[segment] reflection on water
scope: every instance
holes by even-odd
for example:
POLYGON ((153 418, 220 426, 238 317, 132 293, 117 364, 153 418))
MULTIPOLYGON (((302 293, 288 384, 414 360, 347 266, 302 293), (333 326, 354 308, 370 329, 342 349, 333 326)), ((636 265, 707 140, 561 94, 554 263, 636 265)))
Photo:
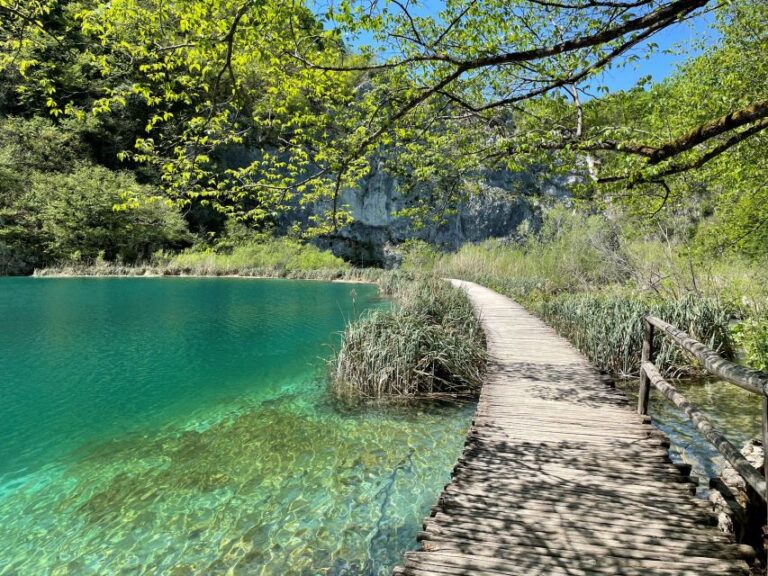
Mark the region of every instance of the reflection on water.
MULTIPOLYGON (((693 404, 704 412, 718 430, 722 433, 739 449, 750 439, 761 437, 761 402, 759 397, 729 383, 710 378, 670 382, 693 404)), ((692 474, 704 479, 717 476, 723 464, 722 458, 712 445, 699 432, 685 414, 672 404, 657 391, 652 389, 649 413, 655 423, 672 440, 671 456, 677 461, 689 463, 693 466, 692 474)), ((618 383, 633 401, 637 400, 639 380, 628 380, 618 383)), ((700 488, 706 488, 706 482, 702 481, 700 488)))

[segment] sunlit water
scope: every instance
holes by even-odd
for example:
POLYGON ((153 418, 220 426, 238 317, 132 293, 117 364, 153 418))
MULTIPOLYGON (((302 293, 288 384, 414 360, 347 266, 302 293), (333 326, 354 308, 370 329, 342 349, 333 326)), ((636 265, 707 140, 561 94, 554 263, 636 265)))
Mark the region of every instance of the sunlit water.
POLYGON ((473 406, 354 410, 337 407, 326 392, 324 363, 346 320, 381 302, 371 286, 286 281, 219 279, 0 279, 0 574, 299 574, 376 575, 389 573, 406 549, 413 546, 424 515, 434 502, 463 443, 473 406))
MULTIPOLYGON (((759 397, 729 383, 710 378, 670 382, 697 407, 701 409, 713 423, 716 429, 722 432, 739 450, 748 441, 761 436, 761 401, 759 397)), ((684 413, 668 401, 657 391, 652 389, 649 412, 654 422, 671 440, 671 456, 676 461, 690 463, 693 468, 692 474, 700 478, 700 495, 704 493, 708 484, 707 479, 718 476, 724 462, 717 451, 696 428, 684 413)), ((625 381, 620 384, 632 401, 637 402, 638 381, 625 381)))

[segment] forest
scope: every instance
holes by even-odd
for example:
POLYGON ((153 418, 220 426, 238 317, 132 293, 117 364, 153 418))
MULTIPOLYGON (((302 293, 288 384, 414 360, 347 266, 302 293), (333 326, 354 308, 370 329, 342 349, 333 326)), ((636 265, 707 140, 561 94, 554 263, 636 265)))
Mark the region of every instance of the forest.
MULTIPOLYGON (((392 216, 412 231, 414 237, 391 247, 402 268, 479 279, 522 301, 575 338, 594 312, 627 315, 626 331, 635 331, 642 309, 672 301, 684 324, 703 307, 719 319, 693 333, 725 350, 739 348, 756 368, 768 367, 768 299, 766 263, 768 241, 768 6, 760 0, 584 0, 448 1, 435 6, 398 1, 318 3, 236 0, 1 0, 0 11, 0 273, 95 269, 168 273, 304 275, 368 275, 324 250, 356 219, 345 194, 376 172, 394 178, 404 203, 392 216), (523 197, 536 216, 500 237, 451 249, 418 233, 426 227, 439 228, 481 194, 488 173, 531 174, 559 184, 557 195, 533 188, 508 191, 510 201, 523 197), (640 76, 628 89, 609 86, 608 75, 674 52, 675 70, 660 80, 640 76), (659 48, 656 35, 688 26, 701 32, 694 41, 659 48)), ((619 342, 621 334, 592 336, 591 358, 615 372, 634 373, 636 361, 616 358, 617 350, 598 350, 600 341, 619 342)))

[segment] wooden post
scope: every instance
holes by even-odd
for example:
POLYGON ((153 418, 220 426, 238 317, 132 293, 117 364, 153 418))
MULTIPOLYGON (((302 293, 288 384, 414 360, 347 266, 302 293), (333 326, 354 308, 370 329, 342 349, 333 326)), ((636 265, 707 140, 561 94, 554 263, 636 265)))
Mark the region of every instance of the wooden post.
POLYGON ((648 406, 650 390, 650 379, 642 367, 645 362, 653 362, 654 358, 653 346, 654 334, 654 326, 644 318, 643 344, 642 347, 642 355, 640 377, 640 385, 638 401, 638 413, 642 415, 646 415, 648 411, 648 406))
POLYGON ((764 457, 763 473, 766 479, 766 489, 764 494, 762 495, 766 503, 766 516, 762 516, 766 523, 762 528, 763 542, 763 551, 766 556, 766 566, 768 566, 768 398, 763 393, 762 404, 762 438, 764 457))

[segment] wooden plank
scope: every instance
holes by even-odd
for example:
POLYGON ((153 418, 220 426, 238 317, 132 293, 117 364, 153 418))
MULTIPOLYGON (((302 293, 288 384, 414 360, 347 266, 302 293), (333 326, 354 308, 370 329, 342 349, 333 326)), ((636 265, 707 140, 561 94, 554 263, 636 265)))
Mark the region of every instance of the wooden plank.
POLYGON ((551 530, 535 528, 531 530, 523 526, 514 526, 507 530, 502 531, 475 524, 439 524, 432 519, 425 520, 424 532, 420 533, 419 540, 430 537, 449 537, 464 541, 494 542, 512 546, 525 546, 538 541, 554 547, 571 547, 580 551, 584 545, 600 546, 606 554, 613 554, 617 550, 638 550, 650 555, 659 550, 681 556, 692 554, 705 556, 715 554, 722 558, 750 559, 755 557, 755 552, 750 546, 723 542, 677 539, 648 536, 641 537, 627 532, 591 532, 587 534, 551 530))
POLYGON ((537 575, 568 576, 592 576, 599 575, 646 576, 653 574, 668 576, 711 576, 746 575, 746 566, 738 566, 705 568, 698 565, 687 566, 683 563, 650 569, 645 567, 618 567, 606 557, 583 557, 577 562, 567 561, 554 555, 543 555, 526 548, 519 554, 514 562, 484 558, 475 556, 444 553, 412 552, 406 554, 405 568, 418 567, 430 569, 438 574, 465 575, 503 575, 530 576, 537 575))
POLYGON ((523 520, 528 517, 539 520, 542 516, 556 515, 560 522, 573 522, 578 524, 586 515, 594 524, 631 527, 636 526, 640 528, 648 526, 663 527, 679 529, 687 527, 706 528, 717 525, 717 517, 703 515, 688 517, 675 514, 675 510, 669 509, 652 514, 647 510, 634 510, 635 515, 628 514, 631 508, 617 509, 592 508, 587 511, 584 506, 576 507, 569 503, 553 504, 548 505, 542 504, 536 505, 527 500, 525 505, 508 505, 504 502, 486 497, 473 497, 469 495, 456 496, 444 494, 439 501, 439 507, 446 512, 459 512, 472 515, 481 513, 488 517, 523 520))
POLYGON ((630 408, 627 399, 572 346, 514 302, 478 285, 462 282, 485 328, 491 362, 465 447, 451 478, 419 535, 424 550, 407 554, 399 574, 425 575, 552 576, 606 575, 641 576, 699 576, 745 573, 747 560, 754 555, 750 547, 738 546, 712 526, 714 518, 706 503, 690 496, 695 485, 688 475, 691 466, 674 465, 668 457, 668 439, 630 408))
MULTIPOLYGON (((655 501, 650 502, 643 498, 629 499, 625 497, 622 501, 623 508, 628 514, 647 512, 651 514, 662 513, 669 515, 671 511, 685 518, 696 518, 703 514, 708 515, 712 513, 710 506, 703 501, 696 503, 679 502, 655 501)), ((511 507, 534 507, 547 505, 570 504, 570 500, 564 500, 560 494, 550 494, 540 492, 534 495, 528 495, 524 498, 520 498, 515 494, 494 494, 492 498, 511 507)), ((605 498, 597 495, 577 494, 577 502, 595 509, 601 508, 606 506, 605 498)), ((443 495, 458 495, 473 498, 489 498, 484 494, 459 488, 450 483, 443 491, 443 495)))
POLYGON ((454 476, 455 484, 481 486, 489 490, 489 495, 493 495, 500 484, 518 490, 526 489, 531 492, 551 490, 559 494, 576 493, 593 493, 602 494, 607 497, 611 494, 646 494, 651 491, 663 492, 667 490, 670 494, 681 495, 680 500, 687 500, 685 495, 690 492, 695 492, 696 486, 692 481, 685 483, 677 483, 651 482, 639 477, 637 481, 632 483, 613 481, 608 479, 591 476, 571 477, 556 477, 534 472, 523 474, 519 471, 511 472, 507 475, 490 475, 481 471, 476 471, 466 468, 461 468, 454 476))
MULTIPOLYGON (((515 510, 501 511, 488 508, 479 513, 477 509, 462 508, 448 509, 434 516, 436 520, 467 523, 478 517, 482 517, 482 521, 500 527, 505 530, 514 525, 540 530, 547 528, 552 531, 586 534, 596 532, 611 532, 627 530, 636 536, 644 536, 660 538, 699 539, 707 538, 711 531, 716 531, 715 526, 689 525, 684 531, 672 524, 656 523, 639 515, 631 521, 604 521, 583 511, 581 518, 576 519, 566 518, 557 513, 546 514, 538 511, 515 510)), ((729 542, 727 536, 722 539, 713 536, 714 541, 729 542)))
MULTIPOLYGON (((624 548, 619 554, 609 554, 603 557, 604 550, 601 546, 581 544, 577 551, 570 547, 553 547, 543 541, 525 547, 543 555, 555 555, 560 559, 581 560, 584 552, 599 556, 605 565, 620 568, 633 567, 649 569, 667 568, 670 564, 683 563, 688 566, 698 565, 711 569, 730 570, 734 568, 734 563, 730 561, 713 561, 712 557, 688 554, 684 556, 661 549, 652 554, 624 548)), ((476 556, 480 558, 496 558, 513 561, 518 551, 515 547, 487 542, 480 543, 459 541, 436 537, 431 537, 422 541, 422 549, 427 552, 441 552, 476 556)))
POLYGON ((596 469, 609 471, 637 473, 641 472, 665 474, 678 474, 686 477, 690 472, 691 464, 674 464, 667 459, 659 458, 637 462, 609 461, 602 457, 593 457, 588 454, 573 454, 569 456, 553 454, 551 458, 537 457, 535 453, 530 455, 509 453, 503 454, 473 446, 462 453, 458 460, 459 465, 465 462, 482 462, 488 465, 494 465, 506 467, 513 466, 530 466, 534 464, 541 466, 562 466, 566 465, 578 467, 580 469, 596 469))

